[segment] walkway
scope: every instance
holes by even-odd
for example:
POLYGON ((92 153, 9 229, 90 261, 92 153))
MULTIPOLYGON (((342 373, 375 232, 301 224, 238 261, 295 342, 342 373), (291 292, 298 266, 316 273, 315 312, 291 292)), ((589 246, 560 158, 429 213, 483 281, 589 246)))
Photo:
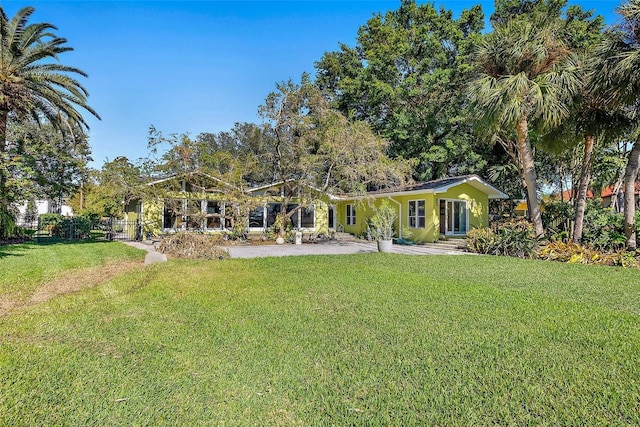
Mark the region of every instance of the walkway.
MULTIPOLYGON (((290 244, 280 245, 236 246, 227 247, 231 258, 279 257, 284 256, 317 255, 332 255, 347 254, 368 253, 377 252, 377 244, 374 242, 350 242, 340 243, 333 242, 327 243, 294 245, 290 244)), ((393 245, 392 253, 412 255, 459 255, 468 253, 458 250, 454 250, 435 248, 428 246, 415 245, 409 246, 397 245, 393 245)))
POLYGON ((167 261, 167 257, 163 254, 156 251, 154 246, 152 245, 134 241, 123 241, 123 243, 133 247, 147 251, 145 258, 144 264, 147 265, 167 261))
MULTIPOLYGON (((279 245, 259 245, 231 246, 227 247, 231 258, 249 258, 295 256, 312 255, 335 255, 348 254, 371 253, 377 252, 377 244, 373 242, 366 242, 347 242, 341 243, 333 242, 296 245, 289 244, 279 245)), ((418 245, 407 246, 401 245, 393 245, 392 253, 411 255, 461 255, 469 253, 458 250, 444 249, 418 245)), ((145 265, 168 261, 167 257, 163 254, 156 251, 153 245, 132 241, 123 242, 130 246, 148 251, 144 261, 145 265)))

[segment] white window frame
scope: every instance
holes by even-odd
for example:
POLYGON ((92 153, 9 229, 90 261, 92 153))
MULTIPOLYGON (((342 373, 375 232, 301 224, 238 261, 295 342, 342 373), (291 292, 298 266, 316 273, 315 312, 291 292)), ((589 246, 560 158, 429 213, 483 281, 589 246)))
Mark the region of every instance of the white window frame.
POLYGON ((426 199, 417 199, 408 201, 407 216, 407 227, 414 229, 422 229, 426 228, 426 199), (418 205, 421 201, 424 207, 423 211, 424 215, 420 217, 419 212, 418 205), (419 219, 421 218, 423 219, 424 225, 422 226, 419 225, 419 219), (411 206, 413 203, 414 215, 411 215, 411 206), (415 221, 412 226, 412 220, 415 221))
POLYGON ((452 236, 459 236, 466 235, 469 230, 470 218, 469 201, 465 199, 456 199, 449 198, 445 199, 441 199, 445 202, 445 227, 446 231, 445 235, 452 236), (450 230, 449 225, 449 219, 453 216, 453 212, 450 212, 449 203, 453 204, 458 203, 462 205, 465 212, 465 232, 457 232, 450 230))
POLYGON ((345 214, 345 223, 347 226, 351 226, 356 225, 357 217, 356 218, 357 213, 356 209, 355 204, 348 204, 346 205, 345 214))

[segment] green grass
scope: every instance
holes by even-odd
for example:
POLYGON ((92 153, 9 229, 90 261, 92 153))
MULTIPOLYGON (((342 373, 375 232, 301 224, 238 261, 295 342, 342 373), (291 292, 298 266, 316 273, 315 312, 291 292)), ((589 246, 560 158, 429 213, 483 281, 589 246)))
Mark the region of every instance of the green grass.
POLYGON ((47 243, 30 243, 0 246, 0 296, 10 295, 15 298, 21 298, 32 293, 39 286, 58 277, 62 272, 77 269, 102 266, 109 262, 135 260, 143 260, 146 252, 115 242, 74 242, 52 241, 47 243))
POLYGON ((368 254, 349 256, 280 258, 213 262, 172 261, 117 278, 101 286, 64 297, 0 318, 0 425, 612 425, 639 425, 640 417, 640 271, 480 256, 408 256, 368 254))

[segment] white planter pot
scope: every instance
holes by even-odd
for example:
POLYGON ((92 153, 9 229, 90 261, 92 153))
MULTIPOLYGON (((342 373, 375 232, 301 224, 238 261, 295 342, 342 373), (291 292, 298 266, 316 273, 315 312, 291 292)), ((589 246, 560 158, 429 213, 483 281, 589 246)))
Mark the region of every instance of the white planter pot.
POLYGON ((378 247, 378 251, 381 252, 386 253, 390 253, 392 250, 393 241, 391 240, 379 240, 377 241, 378 247))

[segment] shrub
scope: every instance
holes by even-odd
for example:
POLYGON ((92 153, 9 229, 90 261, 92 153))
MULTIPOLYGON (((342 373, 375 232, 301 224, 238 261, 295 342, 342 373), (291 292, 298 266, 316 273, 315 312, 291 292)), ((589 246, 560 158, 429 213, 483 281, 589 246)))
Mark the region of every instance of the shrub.
POLYGON ((230 258, 227 250, 218 246, 223 238, 219 235, 198 234, 185 232, 180 232, 168 236, 163 239, 159 247, 160 251, 172 257, 187 259, 200 259, 209 260, 230 258))
POLYGON ((15 231, 15 218, 12 213, 4 211, 4 212, 0 210, 0 240, 4 240, 14 236, 15 231))
POLYGON ((69 239, 87 239, 90 237, 90 233, 92 229, 93 223, 89 218, 78 217, 70 218, 63 217, 60 221, 52 225, 47 226, 50 230, 52 236, 69 239))
POLYGON ((394 231, 393 227, 397 217, 396 209, 390 205, 388 201, 384 200, 379 206, 375 207, 373 216, 369 219, 372 237, 376 240, 391 240, 394 235, 394 231))
POLYGON ((624 232, 624 219, 623 214, 616 212, 609 208, 599 208, 595 205, 591 204, 585 214, 583 237, 582 240, 585 245, 601 251, 612 252, 625 248, 626 238, 624 232))
POLYGON ((539 255, 541 259, 548 260, 579 264, 588 264, 612 266, 633 267, 639 267, 638 259, 634 253, 621 250, 616 252, 606 253, 584 246, 571 242, 562 242, 558 241, 547 244, 541 251, 539 255))
POLYGON ((51 229, 51 228, 65 219, 64 215, 52 213, 42 214, 39 216, 40 226, 42 229, 47 228, 51 229))
POLYGON ((470 231, 467 235, 467 246, 472 252, 495 255, 509 256, 523 258, 532 258, 536 256, 536 251, 539 245, 538 239, 535 236, 535 231, 533 226, 530 222, 521 219, 519 220, 510 220, 494 224, 493 229, 475 229, 470 231))
POLYGON ((542 213, 542 222, 548 236, 553 240, 568 240, 571 231, 571 227, 575 217, 575 211, 571 203, 566 201, 561 201, 553 200, 545 203, 542 213))

